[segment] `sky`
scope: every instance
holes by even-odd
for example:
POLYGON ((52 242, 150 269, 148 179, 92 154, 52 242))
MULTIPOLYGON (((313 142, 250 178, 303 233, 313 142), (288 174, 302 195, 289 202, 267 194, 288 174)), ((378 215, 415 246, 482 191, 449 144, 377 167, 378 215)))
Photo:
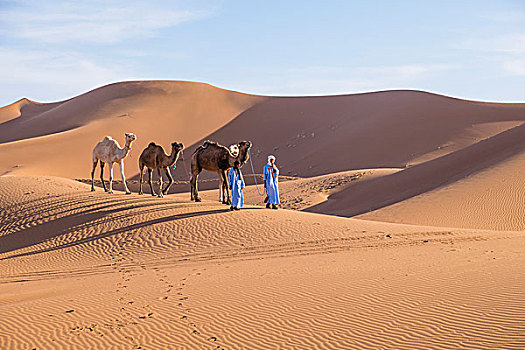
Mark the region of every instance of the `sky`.
POLYGON ((392 89, 418 89, 461 98, 489 101, 525 102, 525 0, 463 1, 375 1, 290 1, 201 0, 181 1, 166 0, 36 1, 28 0, 0 1, 0 105, 6 105, 23 97, 42 102, 63 100, 113 82, 132 80, 183 80, 204 82, 227 89, 263 95, 314 95, 343 94, 392 89))

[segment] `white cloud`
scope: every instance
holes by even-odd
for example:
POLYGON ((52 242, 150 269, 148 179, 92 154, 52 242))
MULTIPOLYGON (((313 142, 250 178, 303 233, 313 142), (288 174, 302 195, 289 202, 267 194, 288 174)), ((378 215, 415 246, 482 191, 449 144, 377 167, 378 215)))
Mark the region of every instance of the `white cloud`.
POLYGON ((199 20, 212 14, 210 10, 197 10, 185 8, 176 8, 171 1, 118 1, 92 1, 88 2, 68 1, 53 2, 49 1, 23 1, 17 2, 18 6, 0 10, 0 18, 2 18, 2 34, 10 38, 17 38, 46 43, 57 43, 78 41, 94 43, 111 44, 130 38, 154 36, 158 30, 171 27, 184 22, 199 20))
POLYGON ((51 52, 22 50, 0 47, 0 74, 3 86, 25 86, 24 95, 31 95, 37 99, 49 99, 48 93, 58 91, 64 98, 113 81, 119 80, 126 68, 122 65, 116 66, 103 64, 82 54, 67 52, 51 52))
POLYGON ((458 48, 472 51, 477 53, 478 57, 488 62, 492 62, 493 66, 499 76, 524 76, 525 62, 522 57, 525 53, 525 33, 506 33, 508 34, 489 37, 479 38, 471 38, 461 43, 458 48))
POLYGON ((0 72, 4 81, 30 82, 41 81, 53 81, 60 84, 67 85, 81 80, 82 82, 97 81, 97 80, 111 78, 113 70, 96 63, 86 58, 82 55, 68 52, 56 52, 30 51, 5 48, 0 48, 0 72))
MULTIPOLYGON (((26 96, 41 100, 57 100, 75 95, 111 82, 137 78, 147 73, 137 71, 142 59, 152 53, 124 41, 129 39, 153 37, 164 34, 160 31, 185 22, 198 20, 214 15, 217 10, 209 3, 216 0, 195 0, 183 5, 178 1, 162 0, 141 1, 133 0, 49 1, 27 0, 3 1, 0 7, 0 73, 3 89, 3 98, 8 101, 26 96)), ((172 56, 178 53, 170 52, 172 56)))

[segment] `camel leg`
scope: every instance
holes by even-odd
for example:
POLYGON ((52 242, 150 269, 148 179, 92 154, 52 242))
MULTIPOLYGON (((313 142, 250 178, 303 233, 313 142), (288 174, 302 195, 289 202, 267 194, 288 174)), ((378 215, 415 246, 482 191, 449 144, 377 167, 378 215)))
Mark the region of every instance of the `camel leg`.
POLYGON ((104 162, 100 161, 101 170, 100 173, 100 177, 104 191, 107 192, 107 191, 103 177, 103 173, 105 164, 104 162))
POLYGON ((151 191, 151 195, 154 196, 156 195, 153 189, 152 182, 152 176, 153 170, 148 168, 149 182, 150 189, 151 191))
POLYGON ((127 186, 126 181, 124 170, 124 168, 123 159, 121 159, 119 163, 119 167, 122 181, 123 181, 124 186, 126 194, 131 194, 131 192, 127 186))
POLYGON ((166 187, 162 192, 166 195, 168 192, 170 187, 173 182, 173 178, 170 172, 169 168, 164 168, 165 172, 168 179, 168 183, 166 187))
POLYGON ((219 188, 220 190, 220 202, 224 204, 230 204, 226 202, 228 201, 225 195, 225 186, 227 186, 227 181, 225 172, 223 170, 219 170, 220 184, 219 188))
POLYGON ((231 204, 231 198, 230 194, 229 185, 228 177, 226 173, 226 171, 224 176, 225 178, 225 183, 224 188, 226 192, 226 195, 227 199, 226 204, 231 204))
POLYGON ((198 177, 200 173, 203 170, 199 166, 192 161, 191 167, 191 171, 192 177, 190 183, 191 200, 193 200, 196 202, 200 202, 201 200, 198 195, 198 177))
POLYGON ((112 187, 113 173, 113 162, 109 163, 109 189, 108 193, 113 193, 112 187))
POLYGON ((219 179, 219 202, 224 203, 224 179, 223 174, 221 170, 218 171, 219 179))
POLYGON ((163 193, 162 189, 163 185, 163 180, 162 176, 161 169, 160 167, 157 167, 157 171, 159 179, 159 190, 158 197, 161 198, 163 197, 163 193))
POLYGON ((191 183, 192 189, 192 200, 194 200, 196 202, 201 202, 201 199, 198 194, 198 179, 199 173, 195 173, 195 171, 192 175, 191 183))
POLYGON ((225 170, 222 170, 222 175, 224 179, 223 184, 223 189, 225 192, 225 194, 226 200, 222 202, 225 204, 231 204, 231 202, 229 188, 228 178, 225 170))
POLYGON ((195 200, 194 199, 194 194, 195 190, 194 192, 195 182, 195 177, 192 173, 192 176, 190 182, 190 189, 191 201, 195 200))
POLYGON ((142 186, 143 179, 143 175, 144 167, 142 166, 139 167, 140 172, 139 177, 140 181, 139 182, 139 191, 138 193, 139 195, 143 195, 142 186))
POLYGON ((94 184, 94 176, 96 168, 98 163, 98 159, 93 162, 92 172, 91 170, 91 176, 92 182, 91 191, 95 191, 94 184))

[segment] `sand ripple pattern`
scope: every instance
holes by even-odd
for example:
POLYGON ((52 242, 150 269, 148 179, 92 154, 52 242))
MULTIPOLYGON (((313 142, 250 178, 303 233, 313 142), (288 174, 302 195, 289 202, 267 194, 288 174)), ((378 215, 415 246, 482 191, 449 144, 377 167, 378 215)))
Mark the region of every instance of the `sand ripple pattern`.
POLYGON ((250 206, 239 212, 231 212, 216 202, 191 203, 176 194, 163 199, 144 196, 89 192, 89 187, 74 181, 54 178, 5 176, 0 178, 0 307, 4 316, 0 325, 0 348, 16 348, 241 349, 348 349, 497 348, 520 349, 524 347, 525 295, 523 291, 524 233, 453 229, 383 223, 283 210, 276 211, 250 206))

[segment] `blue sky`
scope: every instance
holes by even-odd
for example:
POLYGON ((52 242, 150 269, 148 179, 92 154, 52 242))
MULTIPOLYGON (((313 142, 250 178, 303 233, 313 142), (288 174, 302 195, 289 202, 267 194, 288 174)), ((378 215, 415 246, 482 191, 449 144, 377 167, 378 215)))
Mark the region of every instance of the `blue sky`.
POLYGON ((6 105, 24 96, 39 101, 53 101, 65 99, 111 82, 142 79, 185 80, 206 82, 221 87, 250 93, 276 95, 313 95, 336 94, 392 89, 417 89, 477 100, 525 102, 525 0, 463 1, 269 1, 156 1, 111 0, 101 1, 0 1, 0 105, 6 105))

